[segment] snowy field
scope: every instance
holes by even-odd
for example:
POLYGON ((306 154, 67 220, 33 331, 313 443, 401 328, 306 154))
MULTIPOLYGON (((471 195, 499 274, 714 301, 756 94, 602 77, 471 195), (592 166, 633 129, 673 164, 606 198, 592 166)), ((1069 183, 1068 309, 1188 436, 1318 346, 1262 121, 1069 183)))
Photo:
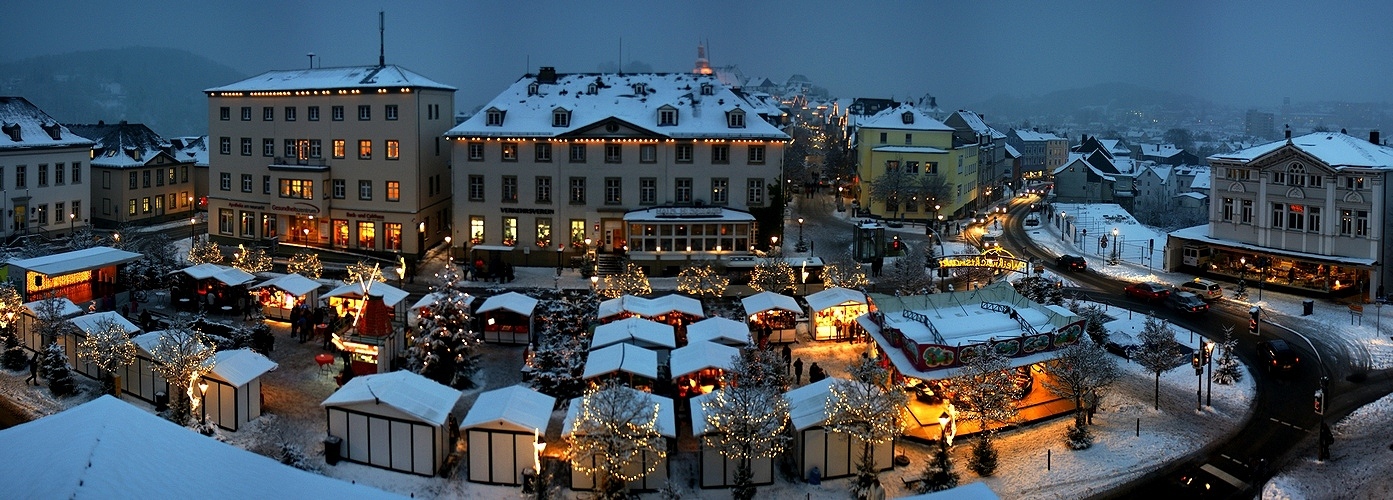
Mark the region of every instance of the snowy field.
POLYGON ((1393 499, 1393 443, 1393 433, 1388 432, 1393 426, 1393 394, 1355 411, 1332 427, 1335 443, 1331 449, 1331 460, 1324 462, 1316 460, 1315 440, 1309 438, 1300 453, 1302 458, 1271 479, 1262 490, 1261 498, 1275 500, 1319 499, 1336 497, 1350 499, 1393 499))

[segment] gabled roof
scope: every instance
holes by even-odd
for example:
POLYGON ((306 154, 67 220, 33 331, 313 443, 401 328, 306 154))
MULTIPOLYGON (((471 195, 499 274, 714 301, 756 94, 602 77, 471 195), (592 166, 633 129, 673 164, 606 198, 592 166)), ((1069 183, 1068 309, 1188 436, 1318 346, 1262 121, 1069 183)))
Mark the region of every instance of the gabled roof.
POLYGON ((1031 142, 1057 140, 1065 140, 1052 133, 1046 132, 1037 132, 1032 130, 1018 129, 1013 129, 1014 132, 1022 141, 1031 142))
POLYGON ((832 384, 842 380, 834 377, 830 377, 788 391, 783 395, 789 404, 790 420, 795 430, 802 430, 821 425, 827 420, 828 416, 826 405, 831 398, 831 390, 832 384))
POLYGON ((152 353, 163 337, 167 334, 168 330, 158 330, 160 331, 148 332, 132 338, 132 342, 140 349, 147 353, 152 353))
POLYGON ((365 293, 363 284, 359 283, 346 284, 337 288, 322 296, 323 298, 336 297, 347 297, 360 299, 367 295, 381 298, 386 306, 392 307, 408 297, 409 293, 382 282, 371 283, 369 292, 365 293))
POLYGON ((192 158, 181 159, 169 154, 168 149, 170 144, 144 124, 133 124, 122 121, 117 124, 95 124, 67 125, 74 132, 94 140, 91 166, 110 168, 128 168, 145 166, 155 161, 156 157, 163 155, 170 162, 193 162, 192 158))
POLYGON ((603 301, 598 308, 598 318, 606 318, 624 312, 629 312, 644 317, 652 317, 672 312, 678 312, 695 316, 705 316, 703 308, 699 300, 676 294, 672 294, 652 299, 628 295, 603 301))
POLYGON ((380 66, 360 66, 298 69, 292 70, 272 70, 250 78, 223 86, 208 88, 204 92, 244 92, 347 89, 410 88, 433 89, 455 91, 454 87, 439 83, 397 65, 380 66))
MULTIPOLYGON (((440 292, 433 292, 425 295, 409 308, 413 310, 432 307, 440 300, 444 297, 440 292)), ((465 294, 464 302, 465 306, 469 306, 475 301, 477 297, 467 294, 465 294)))
POLYGON ((898 106, 885 109, 868 119, 861 122, 859 126, 865 129, 917 130, 924 131, 938 131, 953 132, 953 128, 934 118, 911 104, 906 103, 898 106), (910 115, 910 123, 905 123, 905 113, 910 115))
POLYGON ((208 167, 208 154, 207 135, 202 136, 195 136, 175 137, 169 138, 171 149, 171 153, 178 161, 185 162, 192 162, 197 166, 208 167))
POLYGON ((0 97, 0 150, 15 150, 44 148, 88 147, 92 145, 92 141, 76 134, 23 97, 0 97), (16 130, 21 138, 15 142, 9 133, 16 130), (55 139, 50 132, 57 132, 59 138, 55 139))
POLYGON ((853 302, 861 304, 866 304, 866 295, 859 291, 840 287, 834 287, 812 294, 808 295, 804 298, 813 312, 820 311, 849 302, 853 302))
POLYGON ((798 313, 804 312, 793 297, 788 296, 768 291, 764 291, 747 297, 744 297, 740 300, 747 315, 752 315, 770 310, 777 309, 798 313))
POLYGON ((740 349, 734 347, 706 341, 698 341, 673 351, 670 358, 671 370, 671 376, 674 380, 682 376, 694 373, 707 368, 716 368, 722 370, 730 370, 735 364, 735 360, 740 354, 740 349))
POLYGON ((1342 167, 1393 168, 1393 147, 1372 144, 1366 140, 1340 133, 1328 132, 1318 132, 1297 137, 1287 140, 1277 141, 1245 149, 1232 153, 1212 155, 1208 158, 1212 161, 1226 161, 1242 163, 1248 163, 1288 145, 1313 157, 1338 170, 1342 167))
POLYGON ((1096 175, 1108 181, 1117 181, 1113 175, 1103 172, 1085 160, 1081 157, 1074 157, 1071 161, 1062 165, 1050 173, 1055 176, 1073 167, 1077 166, 1080 168, 1087 168, 1096 175))
MULTIPOLYGON (((671 438, 676 438, 676 428, 675 407, 672 399, 640 391, 627 387, 620 387, 621 390, 632 391, 640 400, 657 406, 657 416, 656 429, 660 435, 671 438)), ((578 419, 584 396, 569 400, 568 409, 563 423, 562 436, 568 436, 573 433, 575 421, 578 419)))
POLYGON ((256 278, 254 275, 233 267, 220 265, 209 263, 203 263, 183 269, 183 272, 196 280, 215 279, 229 286, 235 286, 250 282, 256 278))
POLYGON ((268 498, 403 498, 382 491, 304 471, 195 433, 105 394, 90 402, 0 432, 0 461, 7 465, 0 469, 0 484, 5 484, 5 496, 15 498, 101 499, 139 497, 223 499, 268 498))
POLYGON ((658 378, 657 352, 627 343, 620 343, 592 351, 588 354, 582 378, 588 379, 616 372, 623 372, 655 380, 658 378))
POLYGON ((590 349, 593 350, 621 343, 627 343, 644 347, 655 348, 666 348, 671 349, 676 347, 675 330, 673 326, 637 317, 630 317, 622 320, 600 325, 595 328, 590 349))
POLYGON ((749 345, 751 341, 748 324, 722 317, 712 317, 687 325, 687 340, 692 343, 706 341, 716 342, 729 345, 749 345))
POLYGON ((538 302, 535 298, 516 292, 508 292, 503 294, 493 296, 486 299, 477 312, 482 313, 497 310, 502 310, 511 312, 525 316, 531 316, 538 302))
POLYGON ((303 296, 320 288, 321 284, 318 282, 298 274, 292 273, 267 280, 250 288, 254 289, 266 287, 272 287, 280 289, 294 296, 303 296))
POLYGON ((404 370, 380 374, 363 375, 355 377, 321 403, 322 407, 355 405, 366 403, 385 404, 434 425, 444 425, 451 412, 461 395, 459 391, 412 372, 404 370))
MULTIPOLYGON (((82 314, 84 310, 76 305, 66 297, 55 297, 59 302, 59 313, 61 317, 70 318, 82 314)), ((43 299, 26 303, 24 305, 28 314, 35 317, 38 317, 38 309, 43 299)))
POLYGON ((141 254, 108 247, 93 247, 85 249, 66 252, 27 259, 10 261, 8 265, 48 276, 58 276, 131 262, 142 258, 141 254))
POLYGON ((249 349, 236 349, 217 352, 214 357, 215 363, 209 374, 235 387, 239 387, 268 372, 276 369, 279 365, 265 356, 249 349))
POLYGON ((109 321, 121 326, 127 335, 139 332, 140 328, 135 325, 117 312, 111 311, 104 311, 75 317, 71 319, 72 323, 79 329, 88 335, 96 331, 104 321, 109 321))
POLYGON ((1113 162, 1113 158, 1100 150, 1096 150, 1091 153, 1085 155, 1085 160, 1093 167, 1097 170, 1109 174, 1120 174, 1121 172, 1113 162))
POLYGON ((556 399, 521 385, 514 385, 480 394, 460 425, 461 430, 479 427, 506 429, 523 432, 534 431, 545 434, 556 399))

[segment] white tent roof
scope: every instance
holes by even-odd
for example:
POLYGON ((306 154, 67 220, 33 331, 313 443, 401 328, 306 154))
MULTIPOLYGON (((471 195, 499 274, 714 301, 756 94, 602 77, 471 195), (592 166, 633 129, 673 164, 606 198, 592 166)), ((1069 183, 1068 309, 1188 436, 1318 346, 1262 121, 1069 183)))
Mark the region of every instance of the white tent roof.
POLYGON ((723 370, 728 370, 734 366, 735 360, 740 354, 740 349, 712 342, 702 341, 691 343, 684 347, 674 350, 670 359, 672 380, 707 368, 717 368, 723 370))
POLYGON ((850 302, 854 302, 860 304, 866 304, 866 299, 864 294, 859 291, 838 287, 833 287, 804 297, 811 309, 815 312, 824 310, 850 302))
MULTIPOLYGON (((370 295, 374 297, 380 297, 388 307, 393 307, 406 298, 409 293, 382 282, 374 282, 370 288, 370 295)), ((322 296, 323 298, 336 297, 349 297, 359 299, 363 298, 365 294, 363 284, 359 283, 354 283, 341 286, 322 296)))
POLYGON ((722 317, 713 317, 687 325, 687 336, 688 342, 710 341, 724 343, 723 340, 733 344, 747 345, 751 343, 749 328, 747 324, 737 321, 722 317))
POLYGON ((652 317, 672 312, 679 312, 700 317, 705 316, 701 303, 696 299, 676 294, 651 299, 628 295, 603 301, 600 305, 597 317, 604 318, 628 311, 643 317, 652 317))
POLYGON ((158 330, 160 331, 148 332, 132 338, 132 342, 139 348, 146 353, 152 353, 154 349, 159 343, 160 339, 164 337, 167 331, 165 330, 158 330))
POLYGON ((304 296, 320 287, 320 283, 301 275, 292 273, 271 279, 251 287, 252 289, 267 287, 273 287, 278 288, 297 297, 304 296))
POLYGON ((7 497, 26 498, 96 499, 142 497, 221 499, 270 498, 402 498, 362 485, 357 485, 283 465, 274 460, 210 439, 106 395, 92 401, 0 432, 0 477, 7 497))
MULTIPOLYGON (((79 307, 66 297, 56 297, 60 304, 60 316, 70 318, 74 316, 82 314, 85 310, 79 307)), ((39 300, 24 304, 29 314, 38 318, 38 307, 44 300, 39 300)))
POLYGON ((588 356, 582 378, 588 379, 607 374, 620 371, 656 380, 658 376, 658 368, 657 353, 651 350, 626 343, 622 343, 591 351, 588 356))
POLYGON ((999 500, 1000 498, 985 482, 978 481, 962 485, 946 490, 924 494, 902 497, 898 500, 999 500))
POLYGON ((373 402, 389 406, 438 426, 443 426, 460 397, 461 392, 409 371, 397 371, 381 374, 364 375, 355 377, 321 403, 322 407, 350 405, 373 402))
POLYGON ((134 333, 139 332, 140 328, 135 325, 118 313, 111 311, 107 311, 84 315, 76 317, 71 320, 74 325, 88 335, 96 331, 102 322, 107 320, 112 321, 121 326, 128 335, 134 333))
POLYGON ((831 385, 841 379, 829 377, 818 382, 813 383, 788 391, 783 396, 789 402, 790 420, 796 430, 802 430, 823 424, 828 418, 826 406, 831 397, 831 385))
POLYGON ((9 265, 48 276, 58 276, 130 262, 140 259, 143 255, 108 247, 94 247, 85 249, 13 261, 9 265))
MULTIPOLYGON (((671 438, 676 438, 676 421, 673 400, 668 398, 640 391, 627 387, 619 387, 623 390, 631 391, 641 398, 647 398, 651 404, 656 404, 658 408, 658 415, 656 429, 661 435, 671 438)), ((573 433, 574 423, 578 419, 583 397, 569 400, 566 417, 563 422, 562 436, 568 436, 573 433)))
POLYGON ((541 393, 521 385, 515 385, 480 394, 461 424, 461 430, 478 427, 500 428, 524 432, 536 430, 544 435, 555 404, 555 398, 541 393))
POLYGON ((741 301, 747 315, 752 315, 771 310, 778 309, 798 313, 803 313, 802 309, 793 297, 788 296, 768 291, 764 291, 754 295, 742 298, 741 301))
POLYGON ((620 343, 628 343, 645 347, 662 347, 671 349, 676 347, 675 332, 672 326, 646 319, 635 317, 630 317, 625 319, 598 326, 595 329, 590 348, 592 350, 620 343))
POLYGON ((531 316, 538 302, 535 298, 516 292, 508 292, 503 294, 494 296, 487 298, 477 312, 482 313, 495 310, 503 310, 516 313, 525 316, 531 316))
POLYGON ((208 263, 204 263, 186 268, 182 270, 184 273, 197 280, 202 280, 212 278, 230 286, 234 286, 246 283, 255 279, 255 276, 238 269, 231 267, 208 263))
MULTIPOLYGON (((438 292, 433 292, 425 295, 410 307, 413 310, 417 310, 431 307, 438 303, 444 296, 438 292)), ((467 306, 473 303, 476 299, 474 295, 465 294, 465 305, 467 306)))
POLYGON ((211 375, 230 384, 235 387, 239 387, 268 372, 276 369, 279 365, 263 355, 247 349, 218 351, 214 357, 215 363, 211 371, 211 375))

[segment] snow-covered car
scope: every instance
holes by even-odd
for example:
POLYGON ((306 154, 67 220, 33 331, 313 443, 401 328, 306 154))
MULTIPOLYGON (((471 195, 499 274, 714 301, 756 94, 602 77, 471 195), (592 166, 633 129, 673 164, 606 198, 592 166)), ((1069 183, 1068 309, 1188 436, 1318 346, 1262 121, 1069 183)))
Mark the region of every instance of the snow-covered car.
POLYGON ((1038 214, 1032 213, 1027 215, 1023 223, 1024 227, 1035 227, 1040 225, 1040 218, 1038 214))

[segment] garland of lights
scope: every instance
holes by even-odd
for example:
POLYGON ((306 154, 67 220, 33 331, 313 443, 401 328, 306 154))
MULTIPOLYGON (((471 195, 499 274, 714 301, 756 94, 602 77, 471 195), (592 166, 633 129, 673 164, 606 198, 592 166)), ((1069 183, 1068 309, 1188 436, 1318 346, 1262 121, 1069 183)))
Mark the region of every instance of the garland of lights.
POLYGON ((323 268, 322 264, 317 254, 309 253, 301 253, 290 256, 287 266, 288 271, 303 276, 313 279, 317 279, 321 277, 323 268))
POLYGON ((826 403, 828 418, 826 426, 829 430, 846 433, 873 445, 887 442, 901 433, 904 427, 903 409, 907 399, 903 386, 889 377, 888 371, 880 367, 875 359, 865 359, 851 368, 853 380, 843 380, 830 385, 831 396, 826 403))
POLYGON ((730 282, 729 278, 720 274, 711 265, 702 265, 684 268, 677 276, 677 291, 684 293, 700 296, 706 294, 716 297, 723 295, 730 282))
POLYGON ((136 346, 130 339, 124 327, 112 319, 101 319, 97 324, 95 331, 89 333, 78 345, 78 356, 95 364, 103 370, 109 373, 114 373, 121 369, 134 363, 136 356, 136 346))
POLYGON ((23 300, 12 282, 8 281, 0 282, 0 328, 8 328, 19 318, 25 309, 23 300))
POLYGON ((194 397, 194 388, 201 377, 213 368, 215 350, 202 333, 194 328, 186 318, 180 318, 173 323, 160 338, 158 343, 151 351, 152 359, 157 362, 152 364, 152 369, 159 373, 168 383, 186 394, 190 402, 190 411, 196 410, 200 400, 194 397))
POLYGON ((624 271, 620 273, 604 276, 604 289, 600 292, 607 297, 615 298, 625 295, 632 295, 641 296, 651 294, 652 290, 650 283, 642 268, 632 262, 628 262, 624 271))
POLYGON ((866 286, 870 284, 861 264, 854 261, 845 262, 839 261, 827 262, 823 269, 823 285, 828 288, 837 287, 856 289, 866 286))
POLYGON ((795 288, 797 281, 795 272, 789 264, 781 259, 766 259, 757 263, 752 272, 749 285, 753 289, 757 291, 767 291, 778 293, 795 288))
POLYGON ((369 264, 363 261, 360 261, 354 264, 350 264, 346 266, 347 275, 345 280, 343 280, 345 284, 364 284, 365 292, 367 287, 365 281, 369 280, 386 282, 386 278, 382 275, 378 264, 369 264))
POLYGON ((196 265, 207 263, 218 264, 222 263, 226 259, 221 249, 216 243, 208 240, 200 240, 192 245, 188 254, 187 259, 191 264, 196 265))
POLYGON ((727 459, 739 461, 773 457, 782 454, 787 444, 787 437, 784 433, 788 421, 789 405, 782 395, 768 387, 730 385, 715 392, 715 396, 701 402, 708 430, 702 439, 705 445, 716 450, 727 459))
POLYGON ((248 251, 242 244, 238 244, 238 252, 234 254, 232 266, 250 274, 270 271, 272 268, 272 258, 261 248, 254 248, 248 251))
POLYGON ((654 472, 667 455, 666 441, 657 429, 659 405, 650 401, 646 394, 611 383, 605 386, 592 385, 580 402, 580 409, 570 437, 570 460, 573 468, 587 474, 603 474, 626 482, 635 481, 654 472), (624 472, 635 464, 638 472, 630 474, 624 472))

